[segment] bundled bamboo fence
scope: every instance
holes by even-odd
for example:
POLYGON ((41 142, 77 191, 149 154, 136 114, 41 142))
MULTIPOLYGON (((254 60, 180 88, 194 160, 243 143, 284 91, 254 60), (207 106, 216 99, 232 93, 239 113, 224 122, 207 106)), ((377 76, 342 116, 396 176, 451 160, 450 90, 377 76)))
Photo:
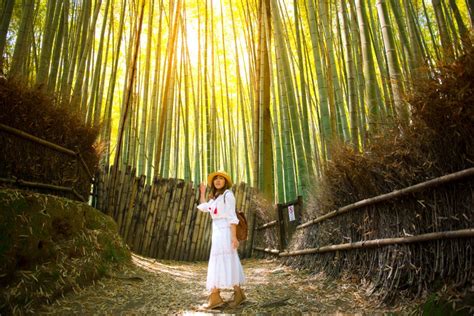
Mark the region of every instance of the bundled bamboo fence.
MULTIPOLYGON (((93 205, 100 210, 114 218, 118 225, 120 234, 132 250, 141 255, 153 258, 188 261, 207 260, 211 244, 211 220, 208 214, 198 211, 196 207, 198 203, 198 191, 194 187, 192 182, 186 182, 180 179, 169 179, 155 178, 151 184, 147 184, 145 176, 136 176, 136 170, 128 167, 123 171, 119 171, 114 175, 112 166, 109 171, 98 174, 94 187, 95 196, 93 200, 93 205)), ((252 208, 253 189, 244 183, 232 187, 236 198, 236 208, 245 213, 249 226, 249 239, 241 243, 239 249, 240 257, 247 257, 251 255, 252 248, 253 228, 255 221, 255 212, 252 208)))
MULTIPOLYGON (((393 298, 394 289, 403 289, 418 296, 426 289, 426 285, 442 279, 445 284, 462 287, 471 282, 474 276, 472 265, 474 258, 473 244, 474 236, 474 193, 473 189, 474 167, 420 183, 406 188, 356 202, 297 225, 295 234, 286 249, 275 249, 275 243, 270 243, 266 245, 256 244, 256 250, 281 257, 284 262, 293 266, 325 272, 329 275, 335 276, 344 271, 356 273, 370 282, 372 291, 381 290, 384 299, 393 298)), ((265 230, 276 227, 280 223, 276 221, 261 225, 255 240, 260 240, 265 230)))
POLYGON ((33 190, 43 193, 53 194, 84 202, 88 200, 89 193, 92 180, 92 175, 80 152, 72 150, 4 124, 0 124, 0 145, 2 152, 0 159, 3 163, 0 166, 0 183, 6 186, 11 187, 27 188, 33 190))

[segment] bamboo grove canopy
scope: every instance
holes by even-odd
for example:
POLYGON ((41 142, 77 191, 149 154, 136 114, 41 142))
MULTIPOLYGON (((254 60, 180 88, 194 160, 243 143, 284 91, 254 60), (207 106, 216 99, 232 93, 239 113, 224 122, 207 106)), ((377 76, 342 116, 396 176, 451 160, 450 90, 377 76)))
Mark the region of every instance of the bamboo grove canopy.
POLYGON ((199 183, 210 171, 226 169, 235 180, 251 183, 272 199, 279 201, 291 200, 304 192, 310 180, 320 175, 331 155, 331 143, 346 142, 363 151, 370 135, 393 125, 408 123, 410 119, 409 105, 403 100, 420 69, 434 69, 440 60, 449 61, 461 55, 470 43, 469 34, 473 24, 473 2, 468 0, 240 0, 80 0, 7 0, 0 3, 0 68, 7 77, 29 82, 68 101, 72 111, 79 111, 87 124, 103 126, 99 141, 104 144, 103 165, 133 166, 149 180, 154 176, 183 178, 199 183))

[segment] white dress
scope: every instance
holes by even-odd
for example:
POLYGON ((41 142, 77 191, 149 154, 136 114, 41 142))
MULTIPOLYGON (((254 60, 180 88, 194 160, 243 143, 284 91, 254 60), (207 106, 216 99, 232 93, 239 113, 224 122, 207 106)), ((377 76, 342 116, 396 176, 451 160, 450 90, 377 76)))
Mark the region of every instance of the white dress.
POLYGON ((245 283, 245 278, 238 254, 237 249, 232 249, 230 224, 238 224, 239 221, 236 215, 235 206, 235 198, 232 191, 226 190, 223 194, 214 199, 208 201, 197 206, 199 210, 210 213, 212 220, 212 241, 208 269, 206 287, 208 291, 214 288, 227 288, 245 283))

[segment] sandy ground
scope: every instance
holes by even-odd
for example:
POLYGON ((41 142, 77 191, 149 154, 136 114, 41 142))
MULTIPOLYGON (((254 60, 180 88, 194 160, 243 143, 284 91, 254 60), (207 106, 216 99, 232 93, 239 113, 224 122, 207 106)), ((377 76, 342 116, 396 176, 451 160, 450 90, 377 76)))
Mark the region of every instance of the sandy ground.
MULTIPOLYGON (((42 306, 39 315, 144 315, 170 314, 199 315, 223 313, 221 314, 289 314, 312 313, 323 315, 373 315, 389 313, 401 313, 406 314, 413 308, 405 306, 391 308, 380 306, 365 294, 360 285, 354 283, 328 279, 322 274, 312 274, 302 271, 297 271, 280 264, 276 260, 250 259, 242 261, 248 283, 244 287, 248 300, 234 310, 226 305, 220 309, 209 311, 203 310, 202 304, 206 302, 208 294, 205 289, 207 262, 192 263, 155 260, 133 255, 133 264, 114 274, 76 292, 70 293, 53 304, 42 306)), ((222 291, 223 300, 230 300, 233 291, 229 289, 222 291)))

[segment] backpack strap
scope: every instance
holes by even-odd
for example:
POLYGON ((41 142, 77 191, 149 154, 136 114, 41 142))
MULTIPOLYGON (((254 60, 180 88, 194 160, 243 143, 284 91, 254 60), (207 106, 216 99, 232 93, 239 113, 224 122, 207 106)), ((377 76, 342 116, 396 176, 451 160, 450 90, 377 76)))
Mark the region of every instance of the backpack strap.
POLYGON ((224 195, 224 204, 225 202, 225 197, 229 190, 227 189, 224 193, 223 197, 224 195))

